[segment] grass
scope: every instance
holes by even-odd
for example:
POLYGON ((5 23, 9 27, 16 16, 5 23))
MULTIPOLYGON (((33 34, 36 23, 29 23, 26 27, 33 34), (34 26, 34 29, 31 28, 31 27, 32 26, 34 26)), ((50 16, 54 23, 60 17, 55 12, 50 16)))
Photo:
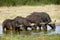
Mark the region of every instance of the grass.
POLYGON ((45 35, 33 36, 23 36, 25 37, 17 36, 7 36, 9 35, 5 36, 0 37, 0 40, 60 40, 60 34, 54 34, 50 35, 44 34, 45 35))
POLYGON ((0 6, 9 6, 7 7, 12 6, 19 6, 26 5, 30 5, 33 6, 31 5, 37 6, 35 5, 40 5, 53 4, 58 4, 59 5, 60 4, 60 0, 0 0, 0 6))

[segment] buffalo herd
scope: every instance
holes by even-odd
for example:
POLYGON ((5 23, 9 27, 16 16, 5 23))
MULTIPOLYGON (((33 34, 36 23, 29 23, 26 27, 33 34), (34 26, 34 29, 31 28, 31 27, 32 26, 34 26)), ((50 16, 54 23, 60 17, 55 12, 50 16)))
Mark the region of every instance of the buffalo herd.
POLYGON ((53 29, 55 29, 55 22, 52 22, 52 21, 49 15, 45 12, 32 12, 32 13, 24 18, 25 17, 18 16, 13 19, 8 19, 4 20, 2 24, 3 30, 4 32, 5 28, 7 30, 13 30, 18 31, 16 30, 21 31, 25 31, 26 29, 26 32, 28 27, 29 27, 33 30, 37 30, 36 29, 38 25, 40 31, 42 26, 43 30, 47 30, 47 25, 48 25, 53 29))

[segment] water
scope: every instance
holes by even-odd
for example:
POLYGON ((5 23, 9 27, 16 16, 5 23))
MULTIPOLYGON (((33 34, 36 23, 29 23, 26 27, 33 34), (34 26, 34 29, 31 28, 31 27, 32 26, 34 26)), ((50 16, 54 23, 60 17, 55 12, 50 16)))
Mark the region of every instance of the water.
POLYGON ((47 31, 40 30, 42 31, 38 30, 40 28, 38 27, 37 26, 37 30, 31 30, 31 28, 28 28, 29 31, 22 31, 18 32, 8 31, 4 31, 3 33, 2 26, 0 24, 0 36, 2 36, 6 34, 7 35, 17 35, 21 36, 26 35, 35 35, 48 34, 58 34, 56 33, 60 34, 60 26, 56 26, 56 29, 55 30, 50 28, 48 25, 47 30, 47 31))

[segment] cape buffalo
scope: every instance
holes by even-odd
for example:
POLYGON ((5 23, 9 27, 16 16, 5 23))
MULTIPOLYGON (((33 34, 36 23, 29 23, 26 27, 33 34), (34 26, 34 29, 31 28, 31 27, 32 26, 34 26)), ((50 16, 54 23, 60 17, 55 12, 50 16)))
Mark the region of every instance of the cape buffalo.
POLYGON ((22 27, 23 30, 27 30, 27 27, 31 27, 31 25, 29 24, 31 24, 27 19, 20 16, 18 16, 13 20, 17 21, 21 28, 22 25, 23 29, 22 27))
MULTIPOLYGON (((3 28, 3 31, 5 31, 5 29, 8 30, 14 30, 14 31, 18 30, 19 32, 20 29, 20 24, 17 23, 17 21, 9 19, 5 19, 7 20, 4 20, 2 24, 3 28), (18 27, 19 29, 17 29, 18 27)), ((21 26, 21 28, 22 28, 22 27, 21 26)))
POLYGON ((41 25, 45 31, 46 29, 47 31, 47 25, 49 25, 52 29, 55 28, 55 23, 53 24, 47 24, 50 23, 52 21, 49 15, 45 12, 33 12, 33 14, 32 12, 30 16, 29 14, 26 18, 32 23, 38 24, 36 25, 40 27, 41 30, 41 25), (41 23, 45 23, 46 24, 41 24, 41 23))
POLYGON ((3 32, 6 28, 6 30, 12 30, 12 20, 11 19, 8 19, 4 20, 2 24, 3 28, 3 32))

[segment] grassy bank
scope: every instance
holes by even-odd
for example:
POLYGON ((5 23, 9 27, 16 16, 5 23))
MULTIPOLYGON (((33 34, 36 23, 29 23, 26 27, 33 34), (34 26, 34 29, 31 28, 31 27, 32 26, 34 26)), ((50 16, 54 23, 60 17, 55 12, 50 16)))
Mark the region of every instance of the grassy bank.
POLYGON ((10 18, 8 19, 12 19, 16 17, 17 16, 21 16, 26 17, 26 16, 31 14, 33 12, 37 12, 35 11, 40 12, 47 12, 50 16, 53 21, 56 20, 57 23, 60 23, 60 5, 42 5, 40 6, 22 6, 10 7, 0 7, 0 22, 1 24, 4 20, 10 18))
POLYGON ((0 37, 0 40, 60 40, 60 34, 53 34, 51 35, 45 35, 33 36, 26 36, 22 37, 18 36, 4 36, 0 37))
POLYGON ((32 5, 30 6, 35 5, 40 5, 53 4, 60 4, 60 0, 0 0, 0 6, 15 6, 28 5, 32 5))

